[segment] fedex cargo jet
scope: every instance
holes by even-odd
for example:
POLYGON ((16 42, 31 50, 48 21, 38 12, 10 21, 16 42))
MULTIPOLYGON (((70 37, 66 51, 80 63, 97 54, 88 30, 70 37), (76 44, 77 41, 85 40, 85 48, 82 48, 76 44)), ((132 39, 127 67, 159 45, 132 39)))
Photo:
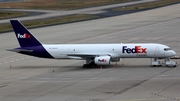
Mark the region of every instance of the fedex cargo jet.
POLYGON ((117 62, 121 60, 121 58, 153 58, 152 65, 153 66, 160 66, 163 64, 157 59, 162 58, 164 58, 166 67, 167 66, 176 66, 175 62, 170 60, 170 56, 171 57, 177 54, 167 46, 162 44, 150 43, 142 43, 116 44, 43 44, 36 39, 23 25, 22 23, 17 20, 10 20, 16 36, 19 42, 20 47, 12 49, 8 49, 8 51, 12 51, 23 54, 42 58, 61 59, 73 59, 86 60, 86 64, 83 65, 83 67, 89 67, 99 65, 110 65, 111 62, 117 62))

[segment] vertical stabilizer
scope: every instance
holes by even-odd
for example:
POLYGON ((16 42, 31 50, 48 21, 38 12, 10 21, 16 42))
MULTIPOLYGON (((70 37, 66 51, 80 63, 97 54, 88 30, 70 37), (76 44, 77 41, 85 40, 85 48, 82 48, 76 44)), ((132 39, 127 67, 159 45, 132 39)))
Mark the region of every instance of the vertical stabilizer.
POLYGON ((29 47, 43 45, 29 32, 23 24, 17 20, 10 20, 11 23, 13 28, 18 41, 21 47, 29 47))

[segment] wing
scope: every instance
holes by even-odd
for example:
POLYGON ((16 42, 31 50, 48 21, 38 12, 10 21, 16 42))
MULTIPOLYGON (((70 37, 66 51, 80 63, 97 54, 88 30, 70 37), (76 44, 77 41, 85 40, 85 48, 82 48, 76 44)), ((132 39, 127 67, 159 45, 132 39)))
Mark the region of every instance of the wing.
POLYGON ((88 53, 84 53, 82 54, 67 54, 67 56, 75 57, 79 57, 83 59, 90 59, 94 58, 98 56, 111 56, 108 54, 101 54, 93 53, 95 54, 91 53, 90 54, 88 53))

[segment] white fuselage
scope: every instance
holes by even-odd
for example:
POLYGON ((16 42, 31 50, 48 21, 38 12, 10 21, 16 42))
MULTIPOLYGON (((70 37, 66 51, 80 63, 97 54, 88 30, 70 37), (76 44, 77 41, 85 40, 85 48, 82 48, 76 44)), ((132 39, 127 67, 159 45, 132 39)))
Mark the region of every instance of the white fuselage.
POLYGON ((136 43, 138 44, 70 44, 52 45, 54 44, 49 45, 43 44, 43 46, 47 51, 50 54, 55 58, 58 59, 85 59, 87 55, 88 56, 105 56, 107 55, 112 57, 110 58, 159 58, 170 57, 176 55, 176 53, 167 46, 166 45, 158 44, 154 44, 150 43, 146 44, 140 43, 136 43))

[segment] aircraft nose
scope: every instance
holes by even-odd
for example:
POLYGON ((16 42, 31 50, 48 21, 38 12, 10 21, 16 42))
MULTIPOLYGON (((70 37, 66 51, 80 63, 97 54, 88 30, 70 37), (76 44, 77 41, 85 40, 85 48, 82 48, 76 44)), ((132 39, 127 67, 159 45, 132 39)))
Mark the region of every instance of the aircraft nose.
POLYGON ((175 56, 177 54, 175 53, 177 52, 173 51, 171 52, 172 56, 175 56))

